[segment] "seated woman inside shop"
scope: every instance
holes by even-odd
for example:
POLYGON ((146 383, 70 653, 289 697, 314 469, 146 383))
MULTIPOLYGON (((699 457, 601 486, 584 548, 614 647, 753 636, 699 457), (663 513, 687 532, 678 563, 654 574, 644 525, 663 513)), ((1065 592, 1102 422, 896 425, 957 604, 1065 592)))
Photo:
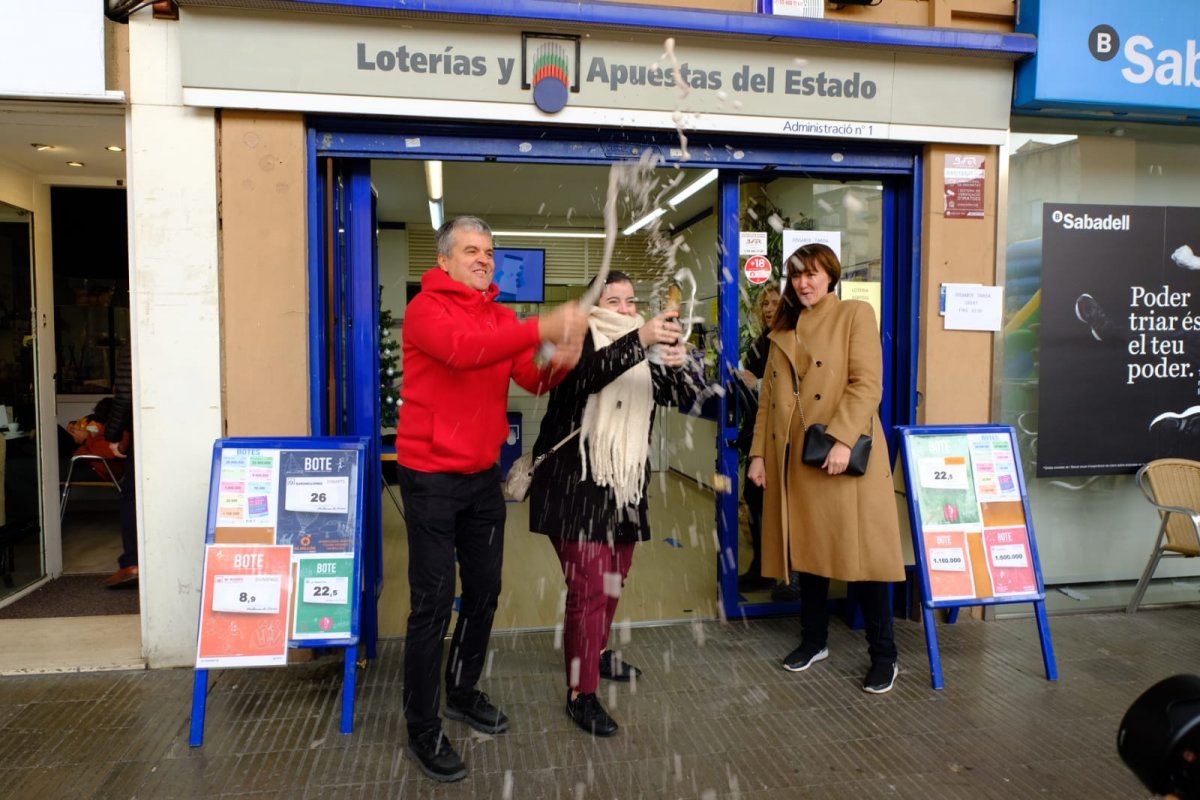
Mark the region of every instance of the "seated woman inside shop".
MULTIPOLYGON (((66 430, 68 438, 64 437, 60 429, 60 455, 65 461, 60 473, 65 480, 69 466, 69 457, 83 455, 98 456, 108 461, 107 468, 118 482, 123 479, 125 466, 121 459, 113 457, 109 442, 105 438, 105 422, 108 418, 113 401, 112 397, 106 397, 97 402, 92 412, 77 420, 68 423, 66 430)), ((97 460, 90 463, 91 468, 99 478, 107 481, 109 476, 106 465, 97 460)), ((129 447, 129 432, 123 435, 121 444, 123 451, 129 447)), ((90 476, 80 475, 77 469, 71 480, 89 479, 90 476)))

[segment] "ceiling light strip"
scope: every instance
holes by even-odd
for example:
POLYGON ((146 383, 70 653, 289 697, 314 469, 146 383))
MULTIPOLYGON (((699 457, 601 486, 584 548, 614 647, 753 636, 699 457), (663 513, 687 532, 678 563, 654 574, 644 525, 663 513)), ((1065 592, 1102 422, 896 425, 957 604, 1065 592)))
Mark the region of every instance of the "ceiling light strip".
POLYGON ((604 232, 585 231, 508 230, 493 230, 493 237, 555 238, 605 239, 604 232))
POLYGON ((673 197, 668 200, 668 204, 676 208, 681 203, 695 194, 703 188, 715 181, 718 175, 718 170, 714 168, 707 171, 691 184, 679 192, 673 197))
POLYGON ((661 208, 656 209, 635 222, 622 231, 623 235, 629 236, 647 226, 652 222, 665 214, 665 209, 661 208))

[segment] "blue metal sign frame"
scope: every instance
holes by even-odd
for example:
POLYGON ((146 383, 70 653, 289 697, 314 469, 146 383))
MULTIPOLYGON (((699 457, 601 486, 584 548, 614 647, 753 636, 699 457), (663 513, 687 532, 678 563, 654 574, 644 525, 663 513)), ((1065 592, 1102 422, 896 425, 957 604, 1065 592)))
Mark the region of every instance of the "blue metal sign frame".
MULTIPOLYGON (((260 450, 283 453, 309 451, 347 451, 356 454, 357 480, 350 488, 350 500, 353 504, 355 524, 352 550, 354 565, 349 595, 351 603, 351 629, 349 637, 289 639, 288 648, 340 647, 345 649, 344 658, 342 704, 340 729, 343 734, 352 733, 359 645, 364 588, 363 530, 364 526, 364 479, 369 474, 368 465, 369 439, 365 437, 317 437, 235 437, 220 439, 214 443, 210 474, 210 486, 205 537, 206 544, 214 544, 218 517, 218 499, 221 476, 222 453, 225 449, 260 450)), ((194 677, 189 743, 193 748, 203 744, 209 669, 195 669, 194 677)))
POLYGON ((932 687, 940 690, 944 685, 934 610, 1019 603, 1032 603, 1035 611, 1047 680, 1057 680, 1057 669, 1045 605, 1045 592, 1033 523, 1015 431, 1010 425, 943 425, 899 426, 902 459, 914 552, 921 585, 923 618, 931 669, 932 687), (1023 510, 1031 564, 1036 580, 1036 591, 1018 596, 944 600, 934 600, 924 545, 925 532, 913 456, 913 440, 920 437, 939 436, 965 437, 974 434, 1004 435, 1008 437, 1015 468, 1015 476, 1023 510))

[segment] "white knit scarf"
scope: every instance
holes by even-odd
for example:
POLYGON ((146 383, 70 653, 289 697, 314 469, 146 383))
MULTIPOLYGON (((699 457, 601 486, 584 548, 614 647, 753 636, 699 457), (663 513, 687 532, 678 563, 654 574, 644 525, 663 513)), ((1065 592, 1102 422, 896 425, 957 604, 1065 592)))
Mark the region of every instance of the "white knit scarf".
MULTIPOLYGON (((599 485, 612 488, 619 507, 638 505, 642 497, 645 464, 648 457, 650 420, 653 403, 652 377, 648 361, 642 360, 588 398, 581 423, 580 448, 585 478, 590 460, 592 480, 599 485)), ((589 313, 589 325, 597 352, 645 323, 641 316, 628 316, 594 306, 589 313)))

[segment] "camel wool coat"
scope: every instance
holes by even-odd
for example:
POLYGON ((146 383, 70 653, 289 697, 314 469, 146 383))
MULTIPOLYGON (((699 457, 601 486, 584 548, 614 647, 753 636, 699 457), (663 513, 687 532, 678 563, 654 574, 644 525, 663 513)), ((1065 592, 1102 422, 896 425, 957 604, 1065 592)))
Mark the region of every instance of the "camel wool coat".
POLYGON ((794 331, 774 331, 760 394, 760 403, 750 455, 764 457, 767 476, 763 502, 762 575, 786 580, 789 569, 846 581, 902 581, 904 576, 899 527, 887 443, 877 411, 882 398, 882 350, 872 308, 862 301, 842 301, 832 292, 800 314, 794 331), (848 445, 873 430, 873 444, 866 473, 862 476, 834 475, 800 462, 805 424, 826 423, 828 434, 848 445))

